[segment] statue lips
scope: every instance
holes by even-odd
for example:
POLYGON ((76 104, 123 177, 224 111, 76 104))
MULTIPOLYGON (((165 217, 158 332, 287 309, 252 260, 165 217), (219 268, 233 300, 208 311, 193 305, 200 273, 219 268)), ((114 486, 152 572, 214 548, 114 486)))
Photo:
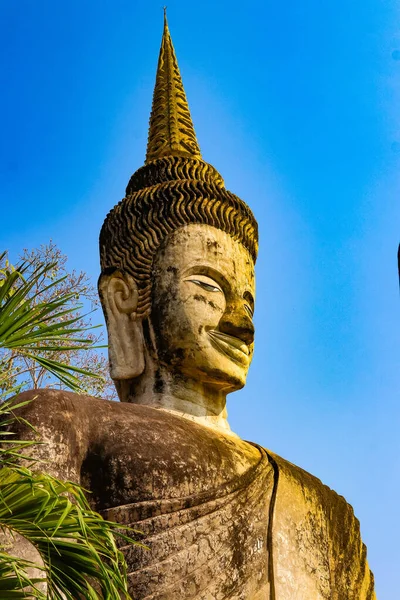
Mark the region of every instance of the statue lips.
POLYGON ((229 358, 243 366, 248 366, 250 351, 248 346, 239 338, 228 335, 216 330, 209 330, 209 334, 212 342, 215 347, 229 358))

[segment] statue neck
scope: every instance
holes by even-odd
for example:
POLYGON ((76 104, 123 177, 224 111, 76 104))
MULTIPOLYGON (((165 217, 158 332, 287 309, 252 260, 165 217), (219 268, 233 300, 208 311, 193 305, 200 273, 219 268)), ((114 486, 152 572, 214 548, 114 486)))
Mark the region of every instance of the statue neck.
POLYGON ((227 420, 226 393, 207 386, 204 382, 194 381, 179 374, 173 374, 160 364, 155 364, 151 359, 146 361, 146 369, 142 376, 134 380, 120 381, 116 382, 118 393, 121 401, 145 405, 172 413, 223 433, 227 433, 236 436, 231 430, 227 420))

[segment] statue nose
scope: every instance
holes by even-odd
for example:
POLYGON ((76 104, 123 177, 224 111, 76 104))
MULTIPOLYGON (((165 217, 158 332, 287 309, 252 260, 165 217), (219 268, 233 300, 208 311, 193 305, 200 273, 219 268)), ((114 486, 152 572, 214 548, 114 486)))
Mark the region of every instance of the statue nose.
POLYGON ((221 332, 237 338, 241 340, 248 345, 253 344, 255 331, 253 323, 250 317, 245 312, 238 309, 228 309, 221 318, 218 328, 221 332))

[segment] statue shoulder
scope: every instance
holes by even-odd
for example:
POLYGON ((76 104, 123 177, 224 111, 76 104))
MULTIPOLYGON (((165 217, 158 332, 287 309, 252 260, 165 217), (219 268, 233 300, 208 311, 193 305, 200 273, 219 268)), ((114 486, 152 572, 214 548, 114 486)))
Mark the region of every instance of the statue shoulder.
POLYGON ((290 536, 296 531, 296 540, 292 542, 299 544, 298 555, 303 563, 314 569, 317 565, 330 564, 329 577, 320 577, 320 582, 329 580, 334 589, 343 593, 337 597, 346 597, 359 600, 374 600, 374 579, 367 562, 366 548, 361 539, 360 524, 354 513, 352 506, 343 497, 321 482, 321 480, 294 464, 268 451, 269 458, 275 470, 276 492, 274 514, 274 521, 276 528, 290 536))
POLYGON ((54 433, 69 427, 73 420, 76 425, 80 420, 83 426, 86 420, 85 416, 93 412, 93 402, 103 402, 103 401, 90 397, 62 390, 44 389, 32 389, 15 396, 12 405, 16 407, 14 413, 17 418, 17 422, 15 426, 17 432, 30 429, 28 423, 38 430, 46 430, 49 434, 51 429, 54 433))
POLYGON ((79 482, 79 473, 80 465, 87 451, 89 439, 90 414, 94 412, 93 403, 103 401, 61 390, 39 389, 24 392, 16 396, 13 401, 15 420, 10 427, 16 438, 38 442, 27 449, 25 455, 29 454, 34 460, 45 461, 37 464, 34 468, 39 470, 44 468, 46 472, 54 476, 79 482))
MULTIPOLYGON (((347 503, 344 497, 338 494, 326 485, 317 477, 298 466, 268 450, 267 451, 272 463, 276 469, 278 479, 284 480, 285 485, 293 485, 304 490, 305 495, 311 495, 315 498, 318 497, 323 504, 328 500, 346 504, 352 510, 351 506, 347 503)), ((280 484, 283 485, 283 480, 280 484)))
POLYGON ((297 498, 299 503, 304 503, 308 510, 312 507, 325 514, 327 518, 339 520, 345 525, 359 528, 359 523, 355 515, 352 507, 343 496, 339 494, 323 483, 320 479, 294 464, 283 458, 273 453, 268 451, 268 454, 275 469, 277 482, 277 488, 281 495, 290 495, 290 499, 297 498))

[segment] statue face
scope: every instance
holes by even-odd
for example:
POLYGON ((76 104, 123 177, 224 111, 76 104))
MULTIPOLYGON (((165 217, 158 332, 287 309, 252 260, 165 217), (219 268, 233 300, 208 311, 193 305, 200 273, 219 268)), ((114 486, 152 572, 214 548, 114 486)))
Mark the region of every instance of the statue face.
POLYGON ((254 265, 250 255, 243 245, 224 232, 210 226, 193 224, 180 228, 168 237, 158 252, 154 264, 154 273, 151 321, 155 334, 159 362, 175 373, 198 383, 231 392, 244 386, 253 351, 254 333, 252 318, 254 307, 254 265))

